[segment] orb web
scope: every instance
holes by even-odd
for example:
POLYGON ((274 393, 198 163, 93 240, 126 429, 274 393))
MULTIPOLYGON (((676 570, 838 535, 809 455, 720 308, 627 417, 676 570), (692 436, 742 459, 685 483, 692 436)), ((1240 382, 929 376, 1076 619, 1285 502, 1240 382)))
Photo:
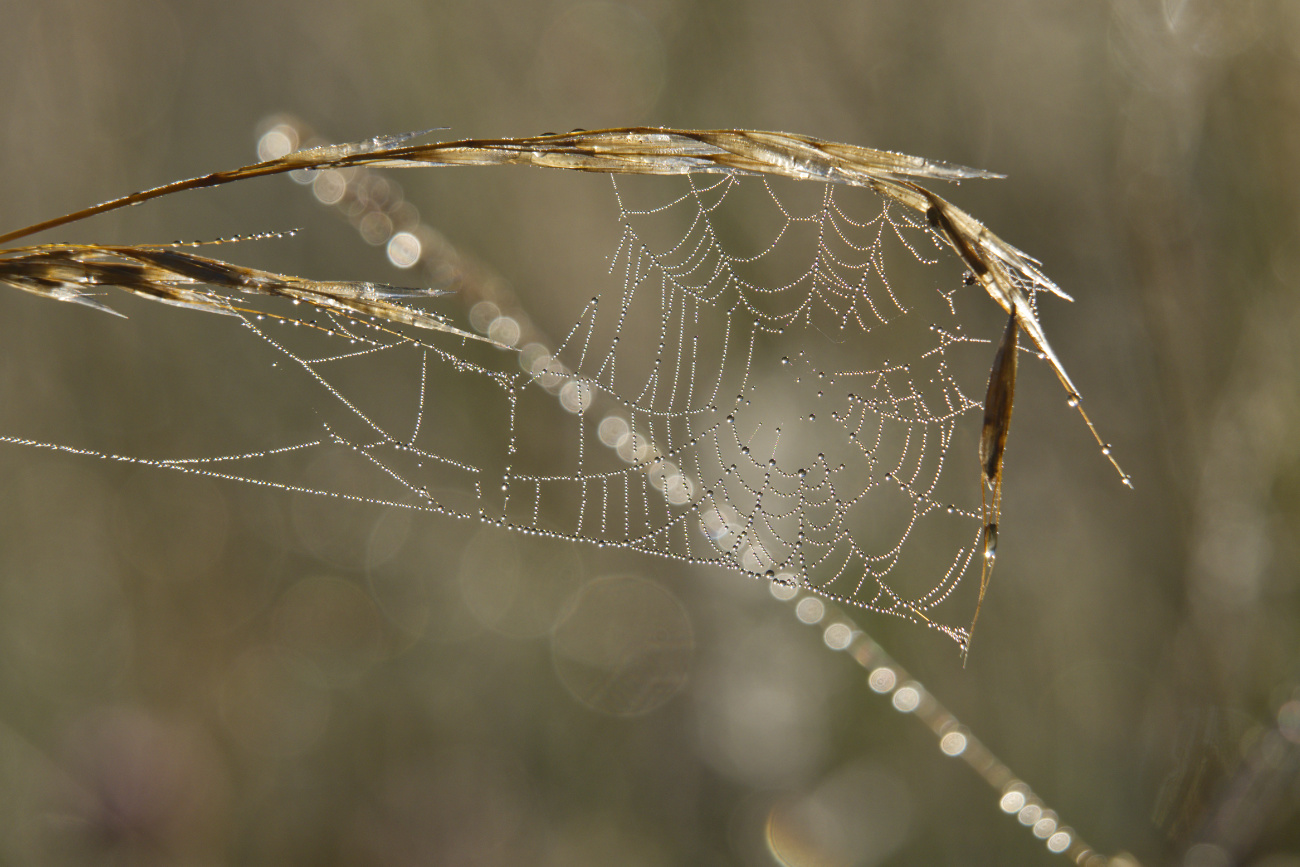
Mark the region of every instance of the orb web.
MULTIPOLYGON (((930 626, 963 641, 969 607, 948 602, 972 566, 981 528, 975 455, 989 341, 966 335, 958 314, 962 265, 924 219, 862 188, 724 174, 617 178, 606 195, 605 236, 574 243, 561 281, 485 294, 481 277, 441 235, 413 222, 399 187, 367 168, 338 172, 327 205, 353 209, 348 218, 364 233, 383 222, 392 237, 366 238, 390 251, 397 236, 427 268, 464 297, 425 300, 430 309, 512 348, 508 349, 327 311, 304 312, 272 298, 233 321, 269 380, 307 395, 313 411, 301 434, 274 441, 179 456, 128 458, 165 468, 340 498, 399 505, 516 530, 733 570, 930 626), (366 219, 370 212, 398 213, 403 221, 366 219)), ((542 219, 562 222, 566 204, 556 201, 542 219)), ((565 174, 568 183, 612 181, 565 174)), ((6 437, 6 441, 49 446, 48 442, 6 437)))

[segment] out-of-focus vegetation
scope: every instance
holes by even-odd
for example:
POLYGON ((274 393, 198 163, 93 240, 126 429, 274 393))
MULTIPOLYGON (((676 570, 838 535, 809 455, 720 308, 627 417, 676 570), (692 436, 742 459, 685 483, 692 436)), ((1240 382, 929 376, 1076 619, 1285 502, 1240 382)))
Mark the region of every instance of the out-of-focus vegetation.
MULTIPOLYGON (((969 666, 934 632, 865 616, 860 620, 1098 848, 1161 864, 1183 852, 1274 866, 1295 863, 1300 684, 1297 578, 1300 293, 1296 293, 1300 132, 1300 15, 1289 2, 938 3, 571 3, 102 3, 43 0, 0 10, 7 69, 0 230, 166 181, 249 162, 259 123, 290 110, 338 141, 442 124, 457 138, 637 124, 786 130, 1003 171, 1010 180, 963 184, 950 198, 1040 260, 1076 303, 1044 302, 1043 324, 1136 484, 1122 489, 1042 365, 1024 362, 1007 458, 998 567, 969 666)), ((0 849, 10 863, 772 863, 765 826, 810 828, 807 864, 1049 863, 1051 857, 979 781, 866 686, 862 674, 747 577, 501 534, 472 525, 6 446, 0 450, 0 849), (664 704, 594 697, 565 661, 574 633, 550 628, 573 593, 601 623, 629 610, 691 650, 673 663, 682 690, 664 704)), ((201 453, 229 441, 275 444, 286 417, 310 414, 312 398, 249 386, 244 337, 193 311, 124 307, 128 320, 0 292, 0 432, 145 456, 201 453), (237 387, 259 401, 213 411, 237 387)), ((292 184, 275 178, 100 217, 50 240, 133 243, 305 227, 301 236, 238 251, 248 266, 324 279, 401 281, 401 274, 292 184)), ((454 209, 425 175, 401 174, 408 198, 459 250, 496 269, 543 321, 556 259, 609 252, 542 241, 537 187, 516 168, 466 172, 454 209)), ((441 411, 475 437, 472 400, 441 411)), ((967 325, 995 340, 1002 316, 967 325)))

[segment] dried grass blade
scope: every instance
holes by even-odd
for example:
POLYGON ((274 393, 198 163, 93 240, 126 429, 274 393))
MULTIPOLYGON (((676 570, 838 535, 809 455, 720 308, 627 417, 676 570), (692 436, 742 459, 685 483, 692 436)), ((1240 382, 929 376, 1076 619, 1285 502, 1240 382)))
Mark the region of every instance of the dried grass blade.
POLYGON ((1001 504, 1003 459, 1013 410, 1018 358, 1018 318, 1013 310, 1010 316, 991 369, 985 404, 979 449, 983 530, 982 534, 983 546, 980 585, 976 608, 963 647, 963 656, 969 653, 970 644, 995 563, 1001 504))
MULTIPOLYGON (((1123 470, 1081 404, 1081 395, 1048 341, 1045 333, 1035 314, 1030 291, 1047 290, 1067 300, 1072 300, 1042 273, 1033 259, 992 233, 972 216, 934 194, 908 181, 900 194, 910 189, 912 201, 925 200, 924 212, 933 229, 950 244, 988 294, 1008 313, 1013 316, 1039 353, 1048 363, 1066 391, 1068 403, 1077 410, 1106 458, 1113 466, 1126 486, 1132 487, 1131 477, 1123 470)), ((918 206, 895 196, 913 208, 918 206)))
POLYGON ((606 173, 669 174, 712 172, 779 175, 857 185, 884 178, 925 178, 947 180, 1001 177, 995 173, 897 153, 832 142, 787 133, 738 130, 681 130, 650 128, 621 128, 512 139, 476 140, 430 144, 350 155, 336 161, 335 165, 369 165, 382 167, 523 164, 606 173))
POLYGON ((434 290, 407 289, 366 282, 318 281, 264 271, 157 245, 108 246, 98 245, 44 245, 7 251, 0 255, 0 282, 43 296, 110 309, 86 296, 86 289, 115 288, 149 299, 197 310, 229 314, 235 310, 228 297, 195 287, 203 286, 249 294, 282 297, 353 316, 371 316, 385 321, 438 331, 504 348, 498 341, 451 326, 439 317, 389 300, 396 297, 430 297, 444 293, 434 290))
POLYGON ((386 147, 420 134, 380 137, 355 143, 311 148, 236 169, 204 175, 145 190, 0 235, 1 244, 93 216, 171 194, 297 170, 316 170, 352 166, 394 167, 523 164, 605 173, 678 174, 701 172, 769 174, 871 187, 876 181, 905 178, 953 180, 1002 177, 994 173, 938 161, 785 133, 736 130, 697 131, 634 127, 508 139, 467 140, 410 146, 386 147))

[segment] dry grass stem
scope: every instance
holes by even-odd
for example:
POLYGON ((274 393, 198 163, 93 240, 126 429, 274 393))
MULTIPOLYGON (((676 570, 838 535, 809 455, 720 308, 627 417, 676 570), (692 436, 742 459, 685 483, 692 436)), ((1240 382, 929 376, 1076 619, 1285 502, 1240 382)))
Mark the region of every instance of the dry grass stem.
POLYGON ((309 280, 237 265, 160 245, 128 245, 124 246, 53 244, 0 251, 0 282, 45 297, 86 305, 121 316, 98 299, 98 289, 116 288, 147 299, 198 310, 221 313, 250 312, 232 304, 228 297, 198 287, 210 287, 247 294, 282 297, 349 316, 368 316, 390 322, 454 334, 461 337, 500 346, 496 341, 452 326, 439 317, 398 303, 393 299, 417 300, 443 294, 439 290, 405 288, 367 282, 309 280))

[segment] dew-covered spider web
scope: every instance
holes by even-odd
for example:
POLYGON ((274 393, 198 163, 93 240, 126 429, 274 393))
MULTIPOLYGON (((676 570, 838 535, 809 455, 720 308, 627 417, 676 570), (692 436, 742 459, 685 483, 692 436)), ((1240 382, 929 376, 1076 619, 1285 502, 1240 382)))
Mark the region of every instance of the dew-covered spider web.
POLYGON ((497 274, 471 259, 499 253, 463 249, 449 223, 430 230, 390 178, 366 168, 306 175, 318 199, 335 207, 414 278, 456 292, 421 302, 426 309, 511 348, 264 299, 235 317, 212 317, 279 393, 305 399, 311 410, 290 422, 265 423, 239 443, 176 455, 133 455, 129 459, 179 471, 427 511, 520 531, 642 552, 690 564, 708 564, 806 588, 839 601, 921 623, 963 640, 973 597, 952 594, 978 567, 981 521, 977 445, 993 335, 967 335, 957 315, 989 300, 962 278, 963 264, 924 218, 861 188, 721 174, 650 177, 547 173, 542 192, 560 195, 571 184, 580 203, 599 202, 598 215, 573 216, 563 200, 531 218, 545 239, 520 246, 517 260, 493 260, 497 274))

